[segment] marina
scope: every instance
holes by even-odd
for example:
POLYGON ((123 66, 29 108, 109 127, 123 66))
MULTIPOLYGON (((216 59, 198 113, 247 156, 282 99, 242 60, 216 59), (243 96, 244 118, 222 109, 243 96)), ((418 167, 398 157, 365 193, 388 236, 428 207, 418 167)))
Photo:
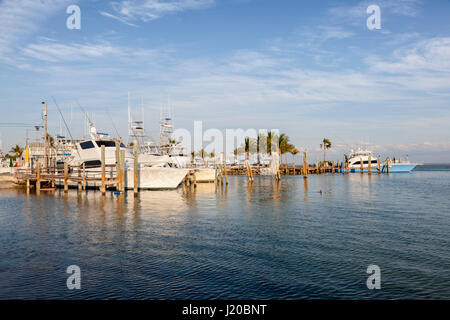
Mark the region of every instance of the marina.
POLYGON ((270 176, 279 181, 283 175, 302 175, 306 180, 310 174, 335 174, 362 173, 372 174, 411 172, 418 164, 410 163, 406 155, 406 160, 374 157, 372 151, 360 149, 356 151, 351 150, 349 156, 344 155, 343 161, 325 161, 326 148, 331 148, 331 142, 325 138, 321 147, 324 151, 324 160, 310 165, 307 151, 303 152, 302 166, 281 163, 282 155, 288 152, 293 155, 299 152, 285 134, 263 136, 259 135, 257 140, 246 137, 244 142, 240 147, 235 149, 233 164, 222 151, 218 160, 212 152, 213 162, 206 161, 204 148, 197 154, 202 157, 196 159, 193 151, 189 160, 185 149, 173 137, 174 130, 170 114, 163 116, 161 112, 159 145, 154 143, 145 131, 144 120, 132 120, 130 104, 128 106, 128 148, 119 136, 115 138, 108 133, 100 133, 86 114, 87 138, 75 140, 66 138, 60 134, 56 136, 56 140, 50 137, 47 131, 47 121, 48 109, 47 102, 43 102, 44 126, 43 143, 37 135, 36 141, 26 145, 23 149, 16 145, 18 152, 14 166, 11 157, 9 168, 3 166, 1 179, 11 185, 25 186, 28 194, 33 187, 38 195, 43 190, 50 191, 58 187, 67 192, 69 188, 77 188, 80 192, 88 189, 98 189, 104 195, 108 189, 119 193, 132 189, 136 197, 140 190, 159 190, 179 188, 182 184, 196 187, 198 183, 228 183, 227 179, 228 175, 246 175, 250 183, 254 181, 254 176, 270 176), (257 151, 257 162, 250 160, 250 154, 255 154, 255 145, 261 148, 275 149, 265 156, 257 151), (246 159, 238 161, 238 153, 246 153, 246 159))
MULTIPOLYGON (((163 314, 166 319, 288 319, 304 315, 309 307, 314 314, 347 305, 351 314, 358 303, 374 310, 373 302, 347 300, 450 300, 450 18, 450 1, 395 0, 372 2, 361 0, 286 1, 224 0, 0 0, 0 298, 16 312, 25 300, 152 300, 133 304, 142 306, 146 315, 163 314)), ((107 303, 105 310, 125 310, 122 303, 107 303)), ((68 308, 87 314, 72 301, 67 301, 68 308)), ((386 314, 377 301, 376 312, 386 314)))

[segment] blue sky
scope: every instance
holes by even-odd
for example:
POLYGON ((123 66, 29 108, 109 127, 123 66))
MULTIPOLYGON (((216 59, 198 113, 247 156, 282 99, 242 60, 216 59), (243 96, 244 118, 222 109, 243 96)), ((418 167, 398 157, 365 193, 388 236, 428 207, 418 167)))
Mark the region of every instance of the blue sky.
MULTIPOLYGON (((68 120, 72 104, 72 132, 79 138, 83 133, 82 116, 76 101, 94 116, 97 127, 103 131, 114 132, 108 111, 122 135, 126 136, 127 118, 127 92, 130 91, 136 115, 141 98, 144 102, 146 123, 153 136, 157 136, 160 106, 170 98, 174 111, 176 127, 192 130, 194 120, 203 120, 203 128, 276 128, 288 134, 296 146, 318 153, 320 140, 327 136, 335 143, 329 155, 339 160, 350 146, 367 145, 378 154, 403 156, 409 154, 411 160, 450 162, 450 1, 391 0, 369 1, 179 0, 77 1, 73 0, 0 0, 0 84, 1 122, 16 122, 34 124, 40 122, 42 99, 50 102, 50 132, 59 132, 59 118, 52 97, 56 99, 68 120), (366 9, 372 3, 381 7, 381 30, 368 30, 366 9), (81 8, 81 30, 66 29, 67 8, 72 3, 81 8)), ((0 127, 4 152, 13 144, 25 144, 25 128, 0 127)))

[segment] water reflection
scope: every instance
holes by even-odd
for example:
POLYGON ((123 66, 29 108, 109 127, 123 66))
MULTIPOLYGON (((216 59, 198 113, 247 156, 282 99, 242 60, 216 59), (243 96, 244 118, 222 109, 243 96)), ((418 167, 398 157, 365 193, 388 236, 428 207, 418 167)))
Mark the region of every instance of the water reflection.
POLYGON ((281 182, 268 177, 256 177, 252 184, 244 177, 229 177, 229 184, 200 184, 169 191, 141 191, 136 199, 131 192, 118 195, 108 191, 104 197, 96 190, 46 193, 26 195, 26 191, 17 190, 1 191, 0 199, 0 298, 116 298, 193 299, 216 298, 278 299, 289 298, 373 298, 450 297, 447 287, 441 284, 448 283, 449 240, 448 199, 450 172, 443 181, 441 172, 432 177, 422 175, 326 175, 303 177, 283 176, 281 182), (374 261, 390 269, 390 286, 369 295, 365 289, 364 268, 374 261), (84 271, 83 290, 69 293, 65 287, 65 266, 78 263, 84 271))

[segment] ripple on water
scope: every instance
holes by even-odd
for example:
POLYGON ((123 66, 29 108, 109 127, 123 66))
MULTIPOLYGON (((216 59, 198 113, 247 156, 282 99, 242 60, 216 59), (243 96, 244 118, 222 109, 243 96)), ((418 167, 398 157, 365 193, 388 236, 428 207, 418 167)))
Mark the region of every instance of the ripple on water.
POLYGON ((310 176, 306 182, 302 177, 285 177, 279 184, 268 178, 258 176, 250 187, 244 177, 229 177, 229 188, 217 188, 213 185, 202 185, 194 191, 179 190, 173 191, 142 192, 136 202, 133 197, 117 197, 109 194, 104 198, 91 191, 81 197, 71 190, 68 195, 60 193, 38 197, 18 191, 1 191, 0 200, 0 298, 134 299, 299 299, 450 298, 450 245, 448 235, 450 224, 450 172, 419 172, 414 174, 385 176, 337 175, 310 176), (366 269, 369 264, 378 264, 382 271, 382 290, 374 292, 366 289, 366 269), (82 291, 66 290, 66 267, 72 264, 79 265, 82 271, 82 291))

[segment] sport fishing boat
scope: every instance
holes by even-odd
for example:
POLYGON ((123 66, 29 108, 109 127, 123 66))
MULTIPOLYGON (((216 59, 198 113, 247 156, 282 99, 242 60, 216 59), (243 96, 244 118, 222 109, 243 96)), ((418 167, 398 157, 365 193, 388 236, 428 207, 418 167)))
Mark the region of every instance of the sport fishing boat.
POLYGON ((394 158, 391 160, 378 163, 378 158, 373 156, 372 151, 366 150, 359 148, 357 151, 351 150, 348 159, 348 166, 349 172, 361 172, 361 163, 362 161, 363 172, 367 172, 370 164, 371 171, 377 171, 379 165, 381 172, 386 172, 389 170, 390 173, 395 172, 411 172, 418 164, 410 163, 407 156, 404 162, 401 158, 397 160, 394 158))
MULTIPOLYGON (((91 123, 90 128, 90 138, 76 143, 77 150, 68 162, 72 166, 84 166, 88 177, 96 177, 101 176, 99 169, 101 166, 101 147, 105 146, 105 165, 107 165, 107 177, 112 178, 115 174, 115 169, 113 165, 116 163, 116 150, 118 145, 120 151, 125 153, 125 187, 128 189, 133 189, 134 177, 134 157, 128 148, 121 142, 104 133, 98 133, 95 127, 91 123)), ((142 162, 143 158, 139 154, 139 169, 138 180, 140 189, 174 189, 178 187, 184 179, 189 171, 188 169, 175 168, 171 168, 166 161, 165 166, 162 161, 163 157, 159 157, 156 161, 152 158, 142 162)), ((99 187, 99 182, 89 182, 88 187, 99 187)), ((62 180, 57 182, 58 185, 63 184, 62 180)))

